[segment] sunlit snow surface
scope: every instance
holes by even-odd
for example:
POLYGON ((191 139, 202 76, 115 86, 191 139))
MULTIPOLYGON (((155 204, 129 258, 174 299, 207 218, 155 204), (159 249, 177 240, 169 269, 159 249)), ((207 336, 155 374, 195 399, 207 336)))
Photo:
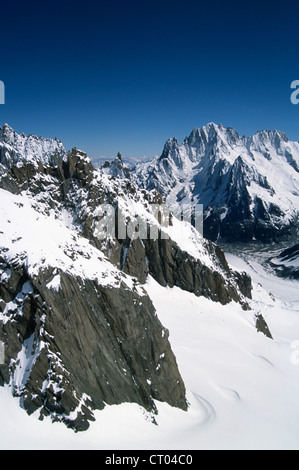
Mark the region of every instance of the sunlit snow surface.
POLYGON ((294 341, 299 340, 299 297, 298 282, 279 279, 258 264, 262 257, 247 256, 245 260, 235 255, 228 255, 228 260, 233 267, 248 271, 254 282, 252 311, 244 312, 239 305, 234 303, 224 306, 203 298, 198 298, 177 288, 165 289, 149 278, 147 288, 161 321, 170 331, 170 340, 178 362, 179 368, 185 382, 190 406, 187 413, 158 402, 159 414, 157 418, 158 427, 152 424, 148 416, 138 405, 128 404, 108 407, 95 413, 97 419, 86 432, 76 434, 61 424, 53 424, 48 420, 41 422, 34 416, 29 417, 20 407, 17 399, 12 398, 8 387, 0 388, 0 448, 9 449, 172 449, 299 449, 299 366, 292 361, 294 350, 290 347, 294 341), (254 326, 254 314, 259 312, 263 314, 274 337, 274 342, 257 332, 254 326))

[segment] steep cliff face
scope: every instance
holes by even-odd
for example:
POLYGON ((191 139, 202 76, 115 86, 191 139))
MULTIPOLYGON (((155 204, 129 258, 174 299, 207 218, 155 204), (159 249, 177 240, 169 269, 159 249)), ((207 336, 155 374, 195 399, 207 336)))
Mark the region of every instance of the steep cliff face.
POLYGON ((50 415, 53 420, 61 421, 77 430, 85 430, 93 419, 93 410, 102 408, 107 404, 117 404, 125 402, 136 402, 152 413, 156 411, 154 400, 166 401, 173 406, 186 409, 185 390, 168 339, 168 334, 159 321, 149 297, 137 287, 132 289, 122 284, 118 287, 101 286, 99 282, 71 275, 54 268, 49 268, 31 277, 24 265, 9 264, 2 257, 1 262, 2 273, 6 273, 6 280, 1 282, 0 293, 2 301, 1 315, 3 324, 0 337, 6 346, 6 363, 0 366, 0 382, 10 384, 13 394, 21 398, 21 404, 30 414, 38 410, 41 418, 50 415))
POLYGON ((135 181, 119 159, 113 166, 114 176, 108 171, 96 171, 85 153, 75 149, 68 154, 57 141, 47 142, 47 151, 44 155, 44 139, 19 137, 9 128, 2 129, 0 176, 0 212, 1 218, 0 243, 0 340, 6 344, 5 364, 0 366, 0 382, 9 384, 14 395, 19 396, 23 407, 30 413, 39 410, 40 416, 50 415, 53 420, 62 421, 77 430, 85 430, 93 416, 93 410, 102 408, 106 405, 134 401, 155 414, 155 399, 183 409, 187 408, 185 387, 168 340, 168 334, 157 317, 151 301, 143 285, 150 274, 162 285, 175 286, 224 304, 234 300, 248 307, 246 298, 251 296, 251 279, 245 274, 234 273, 229 267, 223 252, 215 245, 207 241, 189 224, 181 222, 170 214, 153 210, 164 203, 159 192, 139 189, 135 181), (113 209, 115 232, 108 231, 103 238, 99 236, 104 203, 113 209), (20 157, 20 138, 27 151, 20 157), (147 236, 152 230, 156 236, 147 236), (184 226, 184 235, 179 234, 184 226))

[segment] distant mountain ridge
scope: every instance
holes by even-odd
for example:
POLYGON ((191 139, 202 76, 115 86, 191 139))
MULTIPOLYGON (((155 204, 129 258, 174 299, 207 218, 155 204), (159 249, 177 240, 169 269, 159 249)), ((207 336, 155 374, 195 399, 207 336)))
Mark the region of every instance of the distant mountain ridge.
POLYGON ((227 241, 249 241, 254 240, 269 242, 295 237, 299 227, 299 143, 289 141, 285 133, 276 130, 270 131, 261 131, 250 137, 241 137, 235 129, 211 123, 201 128, 195 128, 181 145, 175 137, 167 141, 160 157, 154 158, 151 162, 137 164, 134 171, 139 185, 148 190, 157 189, 169 204, 204 204, 204 236, 214 241, 221 239, 227 241))

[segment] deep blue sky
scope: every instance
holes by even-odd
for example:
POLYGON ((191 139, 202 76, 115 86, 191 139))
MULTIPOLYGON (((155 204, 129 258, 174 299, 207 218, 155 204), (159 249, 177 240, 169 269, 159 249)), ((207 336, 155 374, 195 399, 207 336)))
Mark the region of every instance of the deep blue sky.
POLYGON ((62 1, 2 2, 0 7, 1 23, 0 29, 1 45, 0 78, 6 85, 6 104, 0 106, 0 125, 7 121, 16 131, 60 138, 68 149, 73 146, 86 150, 90 156, 115 155, 119 150, 124 156, 161 154, 166 139, 175 136, 181 141, 195 127, 199 127, 211 121, 236 128, 240 134, 249 135, 261 129, 277 128, 286 132, 290 139, 299 141, 299 107, 290 103, 290 83, 299 77, 299 1, 208 2, 185 0, 116 1, 62 1))

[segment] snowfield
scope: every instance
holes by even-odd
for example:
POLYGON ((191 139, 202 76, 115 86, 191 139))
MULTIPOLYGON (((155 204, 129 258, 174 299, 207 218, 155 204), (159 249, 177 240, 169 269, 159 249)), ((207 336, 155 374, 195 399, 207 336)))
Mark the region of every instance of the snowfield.
POLYGON ((150 278, 146 287, 163 325, 170 330, 170 339, 187 391, 187 397, 190 404, 188 413, 158 402, 157 426, 153 425, 148 414, 137 405, 127 404, 108 406, 102 411, 95 412, 96 422, 85 432, 76 434, 61 424, 52 424, 49 419, 41 422, 34 415, 30 417, 19 407, 18 399, 13 398, 8 387, 0 388, 0 449, 151 449, 189 449, 299 449, 299 367, 294 360, 294 342, 299 340, 299 300, 298 281, 280 280, 261 265, 259 256, 238 256, 228 253, 228 260, 233 268, 247 271, 252 277, 254 283, 252 311, 244 312, 238 304, 234 303, 224 306, 175 288, 166 290, 150 278), (271 340, 255 330, 254 314, 261 312, 264 316, 275 340, 271 340))

